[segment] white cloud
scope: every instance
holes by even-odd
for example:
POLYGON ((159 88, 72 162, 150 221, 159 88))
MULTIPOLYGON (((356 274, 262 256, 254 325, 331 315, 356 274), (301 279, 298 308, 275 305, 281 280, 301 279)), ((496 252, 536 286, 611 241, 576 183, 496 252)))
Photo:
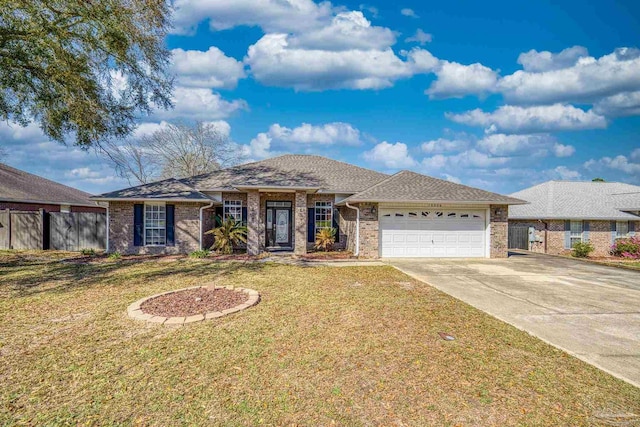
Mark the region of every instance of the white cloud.
POLYGON ((360 10, 369 12, 373 18, 378 18, 379 16, 379 10, 377 7, 369 5, 364 4, 360 4, 359 7, 360 10))
POLYGON ((349 123, 335 122, 317 126, 305 123, 300 126, 292 129, 274 123, 270 128, 268 134, 271 137, 287 143, 331 145, 338 143, 349 145, 360 145, 360 133, 358 129, 354 128, 349 123))
POLYGON ((631 153, 630 157, 633 161, 640 162, 640 148, 634 149, 631 153))
POLYGON ((401 9, 400 13, 404 16, 415 18, 419 18, 419 17, 415 12, 415 11, 409 8, 405 8, 401 9))
POLYGON ((479 96, 483 96, 494 91, 498 80, 498 76, 496 72, 489 68, 479 63, 467 65, 441 60, 440 65, 436 72, 437 80, 433 82, 429 89, 424 92, 432 98, 448 98, 452 97, 459 98, 471 94, 475 94, 479 96))
POLYGON ((590 110, 586 111, 570 105, 554 104, 556 105, 526 107, 506 105, 499 108, 495 111, 490 113, 477 109, 458 114, 450 113, 445 114, 447 118, 455 122, 472 126, 481 126, 489 129, 494 132, 527 133, 574 130, 597 129, 605 128, 607 124, 606 119, 590 110))
POLYGON ((442 173, 444 174, 440 174, 445 178, 445 180, 455 183, 460 184, 463 182, 457 177, 453 176, 446 173, 442 173))
POLYGON ((417 163, 410 155, 406 144, 399 142, 393 144, 383 141, 375 146, 372 150, 368 151, 363 154, 365 160, 371 163, 382 166, 389 169, 398 169, 414 167, 417 163))
POLYGON ((379 89, 392 86, 395 80, 413 75, 416 66, 410 61, 404 62, 389 48, 382 50, 360 50, 356 49, 340 51, 314 50, 294 48, 289 45, 289 36, 285 34, 267 34, 249 48, 245 61, 249 65, 256 80, 268 86, 284 86, 306 91, 343 88, 356 89, 379 89))
POLYGON ((394 44, 396 40, 396 34, 388 28, 373 25, 366 19, 361 11, 339 12, 332 20, 330 24, 314 30, 305 31, 288 37, 288 45, 292 48, 299 48, 311 50, 342 51, 355 49, 362 50, 383 50, 394 44))
MULTIPOLYGON (((505 77, 498 82, 498 89, 509 103, 543 104, 571 102, 593 102, 604 97, 610 96, 623 92, 630 92, 640 90, 640 50, 631 48, 619 48, 612 53, 601 57, 597 59, 593 57, 580 57, 574 65, 569 67, 539 72, 521 70, 505 77)), ((559 60, 556 56, 546 65, 537 65, 538 69, 557 66, 559 60)), ((531 67, 530 63, 525 60, 527 67, 531 67)), ((568 55, 571 60, 576 56, 568 55)))
POLYGON ((225 118, 240 110, 247 110, 248 108, 246 101, 240 99, 231 101, 224 100, 219 94, 208 89, 198 88, 187 88, 178 86, 174 88, 173 96, 174 108, 169 110, 158 110, 153 114, 153 118, 158 118, 168 120, 172 119, 209 120, 215 120, 225 118))
POLYGON ((551 176, 553 178, 565 180, 576 180, 581 178, 581 173, 575 170, 570 169, 565 166, 559 166, 551 170, 547 171, 546 170, 546 174, 551 176))
POLYGON ((315 3, 311 0, 221 0, 210 1, 198 0, 176 0, 173 5, 174 9, 173 21, 175 33, 193 33, 198 23, 208 19, 210 30, 223 30, 242 25, 258 26, 267 32, 287 32, 319 27, 326 23, 332 13, 332 5, 328 2, 315 3))
POLYGON ((535 50, 531 50, 525 53, 521 53, 518 58, 517 62, 522 65, 525 71, 534 72, 541 72, 562 69, 572 67, 577 63, 579 59, 588 56, 588 52, 586 48, 581 46, 574 46, 569 48, 565 49, 558 53, 554 53, 547 51, 543 51, 539 52, 535 50))
POLYGON ((575 152, 575 147, 574 147, 570 145, 565 145, 557 143, 555 143, 553 148, 553 152, 556 157, 568 157, 572 156, 575 152))
POLYGON ((409 43, 414 42, 421 44, 419 45, 424 45, 432 41, 432 35, 423 31, 422 29, 418 28, 413 36, 409 37, 405 39, 405 42, 409 43))
POLYGON ((271 149, 285 147, 289 150, 295 150, 303 146, 323 146, 339 144, 344 145, 358 145, 361 143, 360 138, 360 131, 347 123, 339 122, 334 122, 320 125, 313 125, 306 123, 294 128, 289 128, 276 123, 270 126, 268 132, 261 132, 246 145, 242 145, 240 149, 245 157, 253 160, 271 157, 280 153, 280 151, 271 149))
POLYGON ((495 156, 481 152, 475 149, 471 149, 457 154, 448 156, 440 154, 430 157, 423 158, 422 166, 433 173, 440 173, 444 171, 450 171, 455 170, 459 171, 468 168, 494 168, 505 164, 511 159, 508 157, 495 156))
POLYGON ((592 159, 584 163, 584 167, 591 170, 596 170, 603 167, 606 168, 620 171, 633 176, 640 176, 640 161, 638 161, 639 155, 635 149, 630 158, 623 155, 619 155, 614 157, 604 157, 598 160, 592 159))
POLYGON ((600 114, 611 117, 620 116, 625 116, 640 115, 640 91, 636 91, 634 92, 625 92, 601 99, 594 104, 594 111, 600 114))
POLYGON ((553 136, 546 134, 528 135, 508 134, 492 134, 486 136, 478 142, 477 147, 481 150, 494 156, 546 156, 549 149, 554 147, 555 139, 553 136))
POLYGON ((465 150, 469 145, 470 141, 463 139, 454 139, 438 138, 438 139, 425 142, 421 143, 421 149, 423 153, 428 154, 438 154, 459 151, 465 150))
POLYGON ((217 47, 212 46, 206 51, 175 49, 172 50, 172 70, 177 76, 179 85, 187 87, 208 88, 219 88, 232 89, 236 87, 238 80, 245 77, 244 65, 235 59, 227 56, 217 47))

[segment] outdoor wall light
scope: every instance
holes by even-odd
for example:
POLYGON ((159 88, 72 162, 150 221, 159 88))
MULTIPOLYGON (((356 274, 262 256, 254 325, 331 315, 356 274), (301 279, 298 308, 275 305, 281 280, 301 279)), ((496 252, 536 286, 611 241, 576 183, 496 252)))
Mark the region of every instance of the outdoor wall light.
POLYGON ((371 213, 372 215, 376 215, 377 214, 377 210, 375 206, 374 205, 371 209, 371 213))

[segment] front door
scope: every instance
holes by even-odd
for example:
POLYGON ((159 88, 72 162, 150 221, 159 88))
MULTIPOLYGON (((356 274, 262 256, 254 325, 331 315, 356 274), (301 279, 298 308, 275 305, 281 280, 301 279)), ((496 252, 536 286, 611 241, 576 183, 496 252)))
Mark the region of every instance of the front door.
POLYGON ((267 247, 276 248, 288 248, 292 247, 292 233, 291 229, 292 219, 292 213, 291 202, 267 202, 266 215, 266 243, 267 247))

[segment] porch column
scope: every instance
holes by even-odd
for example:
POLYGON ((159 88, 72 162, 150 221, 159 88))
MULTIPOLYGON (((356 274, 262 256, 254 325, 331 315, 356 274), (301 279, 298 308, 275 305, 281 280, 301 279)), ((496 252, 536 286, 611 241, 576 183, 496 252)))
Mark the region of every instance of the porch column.
POLYGON ((256 190, 247 192, 247 253, 250 255, 257 255, 260 250, 260 193, 256 190))
POLYGON ((295 194, 295 214, 294 212, 295 242, 294 253, 299 255, 300 254, 307 254, 307 225, 308 221, 307 204, 307 195, 306 191, 296 191, 295 194))

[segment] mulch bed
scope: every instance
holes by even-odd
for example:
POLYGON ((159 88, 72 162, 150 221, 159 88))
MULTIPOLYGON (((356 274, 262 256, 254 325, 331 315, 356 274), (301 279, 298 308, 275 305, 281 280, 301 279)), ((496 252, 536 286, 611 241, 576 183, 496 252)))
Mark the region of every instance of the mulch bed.
POLYGON ((189 316, 211 312, 225 310, 239 305, 248 300, 248 296, 244 293, 223 288, 212 289, 204 288, 198 288, 184 290, 150 299, 141 304, 140 309, 145 313, 158 316, 167 317, 178 317, 189 316))

